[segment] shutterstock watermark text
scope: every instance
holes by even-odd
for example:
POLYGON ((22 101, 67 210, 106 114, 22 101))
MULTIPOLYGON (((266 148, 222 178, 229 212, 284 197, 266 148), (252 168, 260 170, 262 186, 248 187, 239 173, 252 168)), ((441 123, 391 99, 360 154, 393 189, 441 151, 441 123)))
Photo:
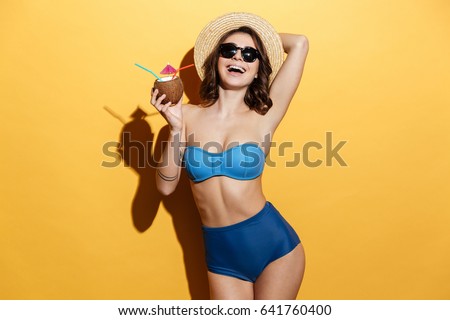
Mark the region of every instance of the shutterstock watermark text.
MULTIPOLYGON (((188 137, 187 141, 181 141, 179 136, 175 136, 173 141, 171 141, 169 147, 173 148, 175 154, 182 156, 184 150, 187 146, 201 148, 206 151, 201 159, 196 160, 199 166, 218 166, 217 161, 223 161, 220 157, 228 150, 240 146, 245 152, 247 166, 249 162, 249 157, 255 159, 255 165, 257 165, 258 156, 255 151, 249 148, 244 147, 248 145, 257 145, 266 153, 265 164, 270 167, 285 167, 289 168, 301 165, 311 168, 319 167, 324 165, 328 167, 336 165, 343 167, 349 166, 340 153, 348 141, 346 140, 333 141, 333 132, 326 132, 324 141, 309 141, 302 144, 286 141, 281 142, 271 141, 270 136, 267 134, 262 142, 255 142, 251 141, 241 144, 238 142, 231 142, 224 146, 218 142, 210 141, 201 146, 200 142, 196 142, 193 135, 188 137)), ((130 166, 131 161, 135 167, 140 168, 154 167, 163 167, 168 164, 161 163, 159 158, 155 159, 155 154, 152 149, 154 141, 144 141, 132 140, 130 132, 122 132, 121 142, 115 141, 109 141, 103 144, 102 149, 102 153, 108 159, 101 161, 101 166, 108 168, 112 168, 120 166, 123 162, 125 166, 130 166)), ((162 142, 161 149, 168 147, 167 142, 162 142)), ((234 162, 228 156, 227 161, 231 166, 234 162)), ((230 157, 234 153, 230 153, 230 157)))

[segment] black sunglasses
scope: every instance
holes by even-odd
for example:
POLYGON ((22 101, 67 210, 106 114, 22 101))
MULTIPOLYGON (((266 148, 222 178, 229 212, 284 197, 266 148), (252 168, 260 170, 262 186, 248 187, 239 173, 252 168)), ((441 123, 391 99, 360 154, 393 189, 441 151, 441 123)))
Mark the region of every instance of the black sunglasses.
POLYGON ((233 43, 223 43, 225 44, 220 44, 219 51, 220 55, 225 58, 230 59, 235 56, 238 50, 240 50, 243 61, 250 63, 254 62, 255 60, 260 58, 260 54, 257 49, 256 49, 252 47, 246 47, 242 48, 237 46, 233 43))

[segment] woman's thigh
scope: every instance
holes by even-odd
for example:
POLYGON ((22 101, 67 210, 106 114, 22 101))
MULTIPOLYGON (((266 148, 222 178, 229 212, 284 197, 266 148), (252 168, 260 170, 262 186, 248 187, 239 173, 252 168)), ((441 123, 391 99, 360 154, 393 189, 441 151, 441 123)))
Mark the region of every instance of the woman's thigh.
POLYGON ((210 299, 215 300, 250 300, 254 299, 253 283, 236 278, 228 276, 218 274, 214 273, 208 271, 208 277, 210 289, 210 299))
POLYGON ((305 266, 305 254, 301 242, 296 248, 286 255, 272 262, 265 268, 256 281, 254 285, 254 299, 263 300, 289 300, 296 299, 303 277, 305 266))

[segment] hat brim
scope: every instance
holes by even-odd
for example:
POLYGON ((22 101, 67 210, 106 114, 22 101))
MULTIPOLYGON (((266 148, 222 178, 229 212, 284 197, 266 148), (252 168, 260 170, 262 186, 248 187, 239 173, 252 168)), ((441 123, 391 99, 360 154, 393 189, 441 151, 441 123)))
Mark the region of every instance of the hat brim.
POLYGON ((284 53, 280 36, 269 22, 262 18, 254 14, 238 12, 234 12, 219 17, 207 24, 200 33, 197 38, 194 49, 194 60, 196 69, 199 76, 203 81, 204 75, 203 65, 205 60, 218 43, 221 37, 227 32, 238 28, 242 26, 247 26, 253 29, 259 36, 264 44, 272 69, 272 73, 269 80, 271 83, 280 69, 284 59, 284 53))

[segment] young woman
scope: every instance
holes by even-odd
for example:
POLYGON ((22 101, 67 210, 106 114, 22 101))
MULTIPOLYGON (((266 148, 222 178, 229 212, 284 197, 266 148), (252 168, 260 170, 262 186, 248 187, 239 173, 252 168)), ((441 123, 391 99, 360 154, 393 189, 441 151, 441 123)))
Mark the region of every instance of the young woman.
POLYGON ((210 22, 199 35, 194 50, 196 67, 202 82, 200 95, 204 103, 199 106, 181 104, 181 100, 174 106, 160 104, 165 95, 158 97, 158 91, 154 90, 151 102, 167 121, 170 127, 169 143, 165 147, 156 177, 158 189, 166 196, 174 191, 178 182, 183 159, 191 184, 192 191, 202 220, 211 299, 295 299, 302 281, 305 263, 304 250, 299 238, 292 228, 263 194, 261 180, 265 159, 270 147, 266 137, 271 138, 282 119, 299 84, 308 50, 308 42, 305 36, 290 34, 278 34, 268 22, 256 15, 245 13, 231 13, 210 22), (285 61, 283 50, 287 55, 285 61))

